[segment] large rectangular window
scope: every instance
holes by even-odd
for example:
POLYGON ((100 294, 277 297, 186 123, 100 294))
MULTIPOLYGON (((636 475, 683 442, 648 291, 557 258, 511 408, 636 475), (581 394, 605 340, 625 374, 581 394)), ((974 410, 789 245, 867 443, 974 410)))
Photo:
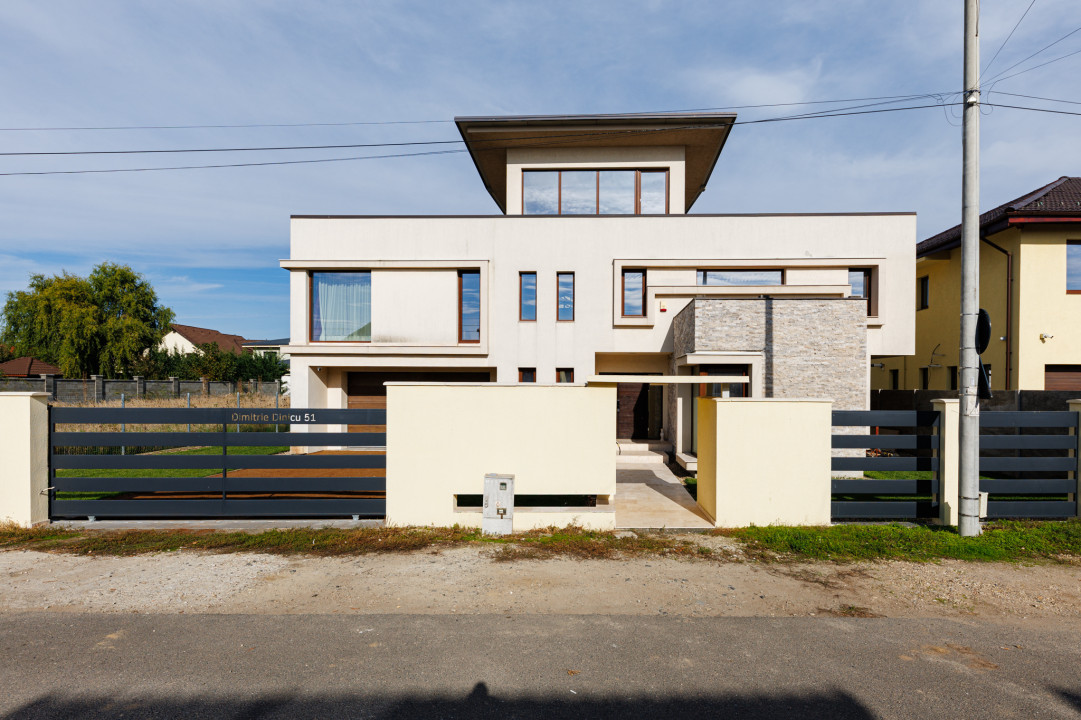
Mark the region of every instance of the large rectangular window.
POLYGON ((575 290, 574 273, 570 272, 559 272, 557 275, 557 321, 574 321, 574 298, 575 290))
POLYGON ((622 316, 627 317, 644 317, 646 313, 646 272, 643 268, 638 270, 624 270, 622 274, 622 316))
POLYGON ((536 321, 536 308, 537 276, 536 272, 522 272, 520 275, 520 310, 519 321, 536 321))
POLYGON ((311 341, 326 342, 371 342, 371 274, 367 271, 348 272, 311 272, 311 316, 310 321, 311 341))
POLYGON ((667 214, 669 210, 668 185, 668 171, 664 169, 652 170, 525 170, 522 175, 523 214, 571 215, 594 214, 667 214))
POLYGON ((479 270, 458 270, 459 284, 459 343, 476 343, 480 341, 480 275, 479 270))
POLYGON ((736 270, 697 270, 697 284, 703 286, 770 286, 783 284, 783 270, 763 270, 740 269, 736 270))
POLYGON ((1081 241, 1068 241, 1067 246, 1067 293, 1076 293, 1081 294, 1081 241))

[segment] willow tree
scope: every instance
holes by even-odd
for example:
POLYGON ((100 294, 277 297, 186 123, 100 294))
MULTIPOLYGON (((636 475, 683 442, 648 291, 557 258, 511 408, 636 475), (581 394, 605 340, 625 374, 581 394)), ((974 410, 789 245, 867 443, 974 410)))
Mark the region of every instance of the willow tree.
POLYGON ((94 268, 87 279, 64 272, 57 276, 32 275, 27 290, 9 292, 3 309, 0 341, 13 347, 15 355, 29 355, 56 365, 69 377, 85 377, 91 374, 101 374, 110 377, 127 374, 129 369, 148 348, 156 347, 169 329, 174 313, 160 304, 151 284, 127 266, 104 263, 94 268))

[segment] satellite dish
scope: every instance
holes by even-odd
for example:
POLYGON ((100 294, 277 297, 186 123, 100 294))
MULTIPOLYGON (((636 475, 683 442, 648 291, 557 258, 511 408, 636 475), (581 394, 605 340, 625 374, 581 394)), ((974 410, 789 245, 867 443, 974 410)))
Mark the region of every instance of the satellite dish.
POLYGON ((991 335, 991 323, 989 313, 985 310, 981 308, 978 315, 975 337, 976 353, 981 354, 987 349, 991 335))

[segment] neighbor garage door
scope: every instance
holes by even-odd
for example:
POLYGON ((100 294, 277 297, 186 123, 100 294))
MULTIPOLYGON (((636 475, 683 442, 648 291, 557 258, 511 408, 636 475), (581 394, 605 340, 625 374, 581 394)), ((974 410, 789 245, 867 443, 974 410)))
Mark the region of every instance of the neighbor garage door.
POLYGON ((1045 365, 1045 390, 1070 391, 1081 391, 1081 365, 1045 365))
MULTIPOLYGON (((347 383, 348 409, 386 409, 386 388, 384 383, 391 381, 410 382, 489 382, 491 378, 489 371, 454 372, 438 371, 428 372, 406 371, 402 372, 386 371, 349 372, 347 383)), ((349 432, 385 432, 385 426, 349 426, 349 432)))

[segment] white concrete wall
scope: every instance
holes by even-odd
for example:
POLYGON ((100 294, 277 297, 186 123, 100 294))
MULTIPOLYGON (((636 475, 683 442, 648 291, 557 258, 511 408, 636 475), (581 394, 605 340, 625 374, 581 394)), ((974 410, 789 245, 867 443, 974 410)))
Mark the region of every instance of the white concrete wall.
MULTIPOLYGON (((387 523, 396 525, 481 526, 481 510, 455 511, 455 494, 482 495, 485 473, 514 474, 516 495, 595 495, 612 499, 616 492, 615 457, 615 388, 570 386, 419 385, 388 384, 387 433, 387 523)), ((536 512, 515 510, 514 531, 573 523, 599 529, 614 528, 614 507, 552 509, 536 512)))
POLYGON ((458 341, 458 276, 456 270, 383 270, 373 270, 371 275, 372 303, 372 342, 396 345, 456 345, 458 341))
POLYGON ((915 215, 594 217, 293 218, 290 259, 281 264, 291 272, 291 345, 286 349, 295 365, 307 356, 315 366, 409 366, 496 367, 498 382, 516 382, 518 367, 537 367, 539 382, 553 382, 556 367, 574 367, 577 378, 593 374, 596 353, 671 353, 671 320, 699 290, 693 285, 697 267, 778 267, 789 271, 790 292, 845 293, 848 267, 876 267, 879 286, 878 317, 869 319, 868 344, 871 355, 905 355, 913 352, 915 215), (482 274, 482 343, 416 346, 387 343, 308 344, 308 269, 395 269, 480 267, 482 274), (666 288, 650 302, 649 317, 641 321, 616 323, 618 267, 647 267, 649 288, 666 288), (556 272, 575 272, 575 322, 555 322, 556 272), (518 322, 519 274, 522 270, 538 273, 538 321, 518 322))
POLYGON ((48 497, 44 493, 48 485, 48 393, 24 393, 0 393, 0 503, 0 522, 13 522, 25 528, 48 522, 48 497))
POLYGON ((158 348, 170 353, 175 352, 182 354, 189 354, 197 351, 193 343, 183 336, 174 331, 169 331, 163 338, 158 348))

